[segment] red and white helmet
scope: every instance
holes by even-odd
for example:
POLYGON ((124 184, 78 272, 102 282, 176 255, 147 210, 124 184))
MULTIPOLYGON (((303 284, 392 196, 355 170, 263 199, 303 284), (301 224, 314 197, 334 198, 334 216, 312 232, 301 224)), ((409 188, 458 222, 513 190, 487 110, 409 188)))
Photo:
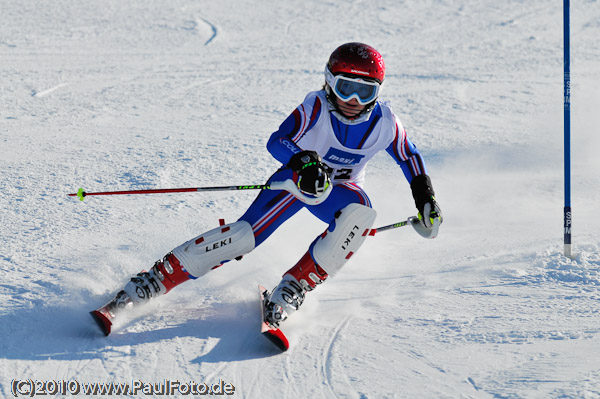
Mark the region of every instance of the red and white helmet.
POLYGON ((371 46, 362 43, 352 42, 341 45, 333 51, 325 68, 326 89, 328 102, 344 117, 344 113, 335 98, 340 99, 343 103, 354 99, 366 107, 350 119, 356 120, 363 115, 367 115, 374 109, 385 75, 385 66, 382 55, 371 46))
POLYGON ((339 74, 352 75, 374 80, 381 85, 385 76, 385 66, 383 58, 379 52, 374 48, 366 44, 353 42, 342 45, 335 49, 330 56, 327 66, 330 71, 334 76, 339 74))

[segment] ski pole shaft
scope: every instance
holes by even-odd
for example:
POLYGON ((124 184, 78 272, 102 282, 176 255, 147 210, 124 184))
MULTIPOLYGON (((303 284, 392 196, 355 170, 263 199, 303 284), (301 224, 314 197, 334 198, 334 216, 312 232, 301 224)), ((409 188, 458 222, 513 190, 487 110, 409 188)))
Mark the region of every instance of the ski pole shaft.
POLYGON ((431 239, 437 237, 441 220, 440 218, 435 218, 432 222, 432 226, 426 226, 420 222, 419 218, 415 216, 410 216, 407 220, 373 229, 370 230, 369 235, 374 236, 376 233, 402 227, 407 225, 411 225, 416 232, 424 238, 431 239))
POLYGON ((156 189, 137 190, 119 191, 97 192, 87 192, 80 188, 77 193, 70 193, 69 196, 77 196, 82 202, 86 196, 115 195, 148 194, 169 193, 199 192, 206 191, 217 191, 240 190, 254 190, 271 189, 270 185, 239 185, 235 186, 220 186, 206 187, 184 188, 156 189))
POLYGON ((405 221, 399 222, 384 226, 376 228, 377 229, 371 229, 370 234, 371 235, 375 235, 375 233, 376 233, 393 229, 406 226, 406 225, 410 224, 409 219, 405 221))
POLYGON ((87 192, 81 187, 77 193, 67 194, 70 196, 77 196, 82 202, 86 196, 109 195, 149 194, 164 193, 199 192, 211 191, 244 190, 284 190, 289 192, 303 202, 309 205, 316 205, 321 203, 326 200, 331 191, 332 186, 324 193, 318 196, 312 196, 301 192, 296 183, 292 179, 287 179, 283 181, 272 181, 268 184, 260 185, 247 185, 225 186, 185 188, 159 189, 134 190, 122 191, 96 192, 87 192))
POLYGON ((410 216, 407 220, 376 228, 370 230, 369 235, 373 236, 377 233, 394 229, 410 225, 413 223, 414 219, 415 219, 419 220, 414 216, 410 216))

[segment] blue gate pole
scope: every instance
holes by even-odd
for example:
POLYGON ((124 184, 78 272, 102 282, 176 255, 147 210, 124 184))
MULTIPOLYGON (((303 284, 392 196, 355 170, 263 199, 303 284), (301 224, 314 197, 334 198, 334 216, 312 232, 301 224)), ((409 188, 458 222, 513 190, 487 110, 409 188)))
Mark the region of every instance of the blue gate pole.
POLYGON ((571 258, 571 231, 572 225, 571 202, 571 176, 570 121, 570 21, 570 9, 569 0, 563 0, 563 23, 564 57, 564 256, 571 258))

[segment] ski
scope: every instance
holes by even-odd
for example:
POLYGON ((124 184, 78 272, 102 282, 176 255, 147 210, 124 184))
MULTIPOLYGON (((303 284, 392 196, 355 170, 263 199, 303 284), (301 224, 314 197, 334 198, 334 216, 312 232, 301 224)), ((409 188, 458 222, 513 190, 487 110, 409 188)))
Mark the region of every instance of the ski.
POLYGON ((270 326, 266 321, 264 312, 265 306, 268 296, 268 292, 263 286, 259 285, 260 302, 261 314, 261 333, 271 342, 276 346, 283 352, 289 349, 289 343, 287 338, 283 332, 278 328, 270 326))
POLYGON ((97 309, 90 312, 91 315, 105 336, 108 336, 111 332, 113 322, 122 310, 133 305, 133 303, 129 296, 124 291, 120 291, 115 298, 105 305, 97 309))
POLYGON ((105 336, 109 335, 111 331, 112 322, 112 318, 113 318, 105 307, 103 307, 96 310, 89 312, 105 336))

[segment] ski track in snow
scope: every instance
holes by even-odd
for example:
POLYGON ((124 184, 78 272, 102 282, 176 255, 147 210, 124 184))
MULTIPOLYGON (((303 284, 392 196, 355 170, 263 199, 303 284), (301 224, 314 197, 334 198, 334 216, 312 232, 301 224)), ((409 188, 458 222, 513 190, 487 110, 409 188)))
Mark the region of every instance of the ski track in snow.
POLYGON ((321 368, 323 376, 323 381, 330 391, 333 397, 338 397, 335 392, 332 386, 333 367, 334 357, 333 349, 336 342, 339 338, 340 333, 350 320, 351 318, 350 316, 346 316, 331 333, 330 339, 323 351, 321 368))
MULTIPOLYGON (((596 354, 600 338, 600 245, 596 207, 600 199, 598 115, 600 70, 600 8, 596 0, 572 3, 572 161, 574 260, 562 257, 562 10, 556 2, 482 1, 404 3, 391 0, 262 4, 230 1, 197 4, 179 0, 150 6, 140 1, 73 4, 60 0, 51 3, 27 2, 5 3, 0 27, 3 86, 0 98, 0 233, 0 335, 0 397, 11 397, 12 379, 131 383, 134 379, 154 384, 169 379, 212 384, 222 380, 235 385, 238 398, 600 398, 600 367, 596 354), (382 97, 391 101, 411 138, 424 154, 445 218, 439 237, 427 242, 405 227, 370 238, 341 272, 308 295, 302 309, 287 322, 292 348, 283 355, 258 333, 256 283, 274 285, 325 227, 305 213, 292 219, 256 251, 176 290, 119 325, 108 339, 100 335, 87 312, 107 300, 134 274, 149 267, 173 247, 217 225, 220 217, 234 222, 253 200, 255 193, 218 193, 74 199, 65 195, 78 189, 108 190, 263 183, 279 165, 264 149, 268 137, 309 91, 322 87, 325 60, 335 46, 347 41, 365 41, 382 50, 388 72, 382 97)), ((385 153, 371 161, 366 188, 378 212, 377 226, 388 224, 415 213, 410 191, 396 165, 385 153)))
POLYGON ((210 29, 211 33, 210 37, 204 42, 205 47, 206 46, 208 45, 217 37, 218 33, 217 27, 209 21, 203 18, 197 18, 197 22, 200 23, 207 25, 210 29))
POLYGON ((40 92, 36 91, 35 90, 32 94, 33 97, 38 97, 38 98, 47 96, 49 94, 55 91, 56 90, 60 89, 60 88, 68 85, 68 83, 62 83, 51 88, 40 92))

